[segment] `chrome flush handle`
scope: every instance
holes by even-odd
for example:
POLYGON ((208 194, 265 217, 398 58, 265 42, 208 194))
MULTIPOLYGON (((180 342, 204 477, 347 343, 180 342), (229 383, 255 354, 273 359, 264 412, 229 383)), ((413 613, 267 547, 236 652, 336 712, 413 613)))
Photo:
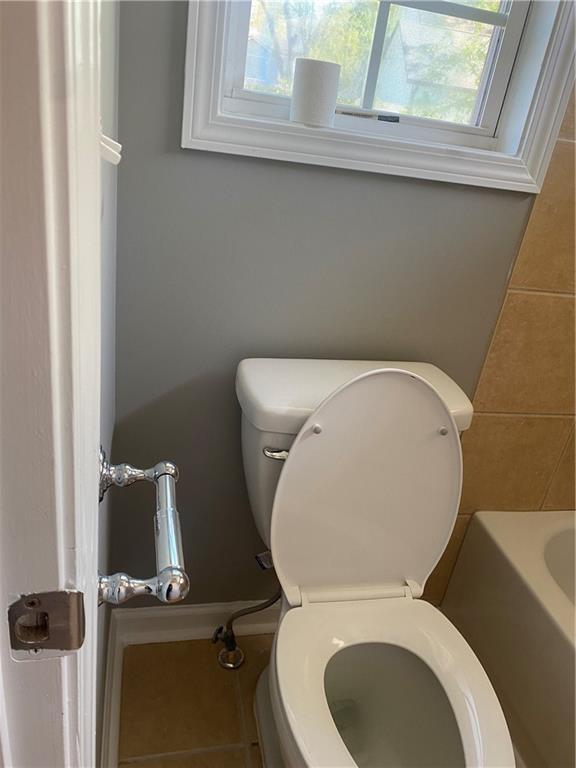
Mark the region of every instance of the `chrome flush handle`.
POLYGON ((102 448, 100 454, 100 501, 111 485, 124 487, 143 480, 155 483, 156 489, 156 511, 154 517, 157 575, 148 579, 136 579, 122 572, 107 576, 99 575, 99 601, 120 604, 137 595, 152 595, 166 603, 173 603, 184 599, 189 592, 189 579, 185 571, 179 516, 176 505, 176 492, 175 485, 178 478, 177 466, 171 462, 161 462, 148 469, 138 469, 128 464, 110 465, 102 448))
POLYGON ((274 449, 265 447, 263 450, 263 454, 268 458, 273 459, 279 461, 286 461, 289 455, 289 451, 285 449, 274 449))

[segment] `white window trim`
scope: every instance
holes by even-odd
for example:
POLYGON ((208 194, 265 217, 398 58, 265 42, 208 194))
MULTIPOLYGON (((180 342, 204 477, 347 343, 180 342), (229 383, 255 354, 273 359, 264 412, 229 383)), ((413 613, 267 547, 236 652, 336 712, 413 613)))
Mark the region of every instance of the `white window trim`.
POLYGON ((182 144, 186 148, 228 153, 488 187, 533 192, 540 190, 574 80, 574 8, 572 3, 553 0, 539 1, 532 4, 515 66, 500 119, 496 139, 472 131, 466 141, 473 141, 475 146, 456 145, 452 134, 437 126, 427 130, 423 141, 421 127, 410 136, 408 121, 402 124, 403 136, 399 138, 395 123, 378 124, 378 133, 372 121, 337 115, 334 128, 313 128, 289 122, 285 118, 286 103, 278 105, 278 117, 238 114, 233 111, 233 96, 225 96, 223 54, 228 45, 226 17, 235 2, 225 1, 190 0, 189 5, 182 144))

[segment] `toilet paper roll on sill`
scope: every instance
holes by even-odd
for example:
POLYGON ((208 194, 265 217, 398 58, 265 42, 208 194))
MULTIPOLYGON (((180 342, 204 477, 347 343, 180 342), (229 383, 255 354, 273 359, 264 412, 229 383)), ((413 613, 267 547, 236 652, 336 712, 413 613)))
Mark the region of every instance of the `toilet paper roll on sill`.
POLYGON ((296 122, 315 127, 332 127, 334 123, 334 118, 337 99, 338 86, 341 67, 337 63, 306 58, 296 58, 295 63, 290 115, 290 120, 296 122))

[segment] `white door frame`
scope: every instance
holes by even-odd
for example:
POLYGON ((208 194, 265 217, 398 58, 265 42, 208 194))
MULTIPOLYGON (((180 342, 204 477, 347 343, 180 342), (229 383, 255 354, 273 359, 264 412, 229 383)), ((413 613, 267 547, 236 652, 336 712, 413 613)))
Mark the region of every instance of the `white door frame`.
POLYGON ((87 768, 95 765, 98 496, 98 457, 100 418, 100 282, 99 1, 0 3, 2 200, 0 288, 0 764, 17 768, 64 766, 87 768), (23 593, 76 588, 85 594, 86 635, 81 651, 69 653, 41 651, 34 660, 15 661, 9 645, 7 606, 23 593))

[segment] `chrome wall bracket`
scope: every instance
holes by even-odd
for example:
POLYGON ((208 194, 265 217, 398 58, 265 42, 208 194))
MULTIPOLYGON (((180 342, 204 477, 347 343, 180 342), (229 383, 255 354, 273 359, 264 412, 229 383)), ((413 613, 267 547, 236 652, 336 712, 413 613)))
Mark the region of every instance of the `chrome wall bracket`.
POLYGON ((176 465, 167 461, 159 463, 148 469, 139 469, 128 464, 113 465, 109 463, 102 448, 100 454, 100 502, 111 485, 124 487, 143 480, 154 483, 156 487, 156 511, 154 517, 157 575, 148 579, 136 579, 123 572, 99 576, 99 601, 120 604, 137 595, 151 595, 166 603, 173 603, 183 600, 189 592, 189 580, 185 570, 179 517, 176 505, 176 496, 175 485, 178 478, 178 471, 176 465))

